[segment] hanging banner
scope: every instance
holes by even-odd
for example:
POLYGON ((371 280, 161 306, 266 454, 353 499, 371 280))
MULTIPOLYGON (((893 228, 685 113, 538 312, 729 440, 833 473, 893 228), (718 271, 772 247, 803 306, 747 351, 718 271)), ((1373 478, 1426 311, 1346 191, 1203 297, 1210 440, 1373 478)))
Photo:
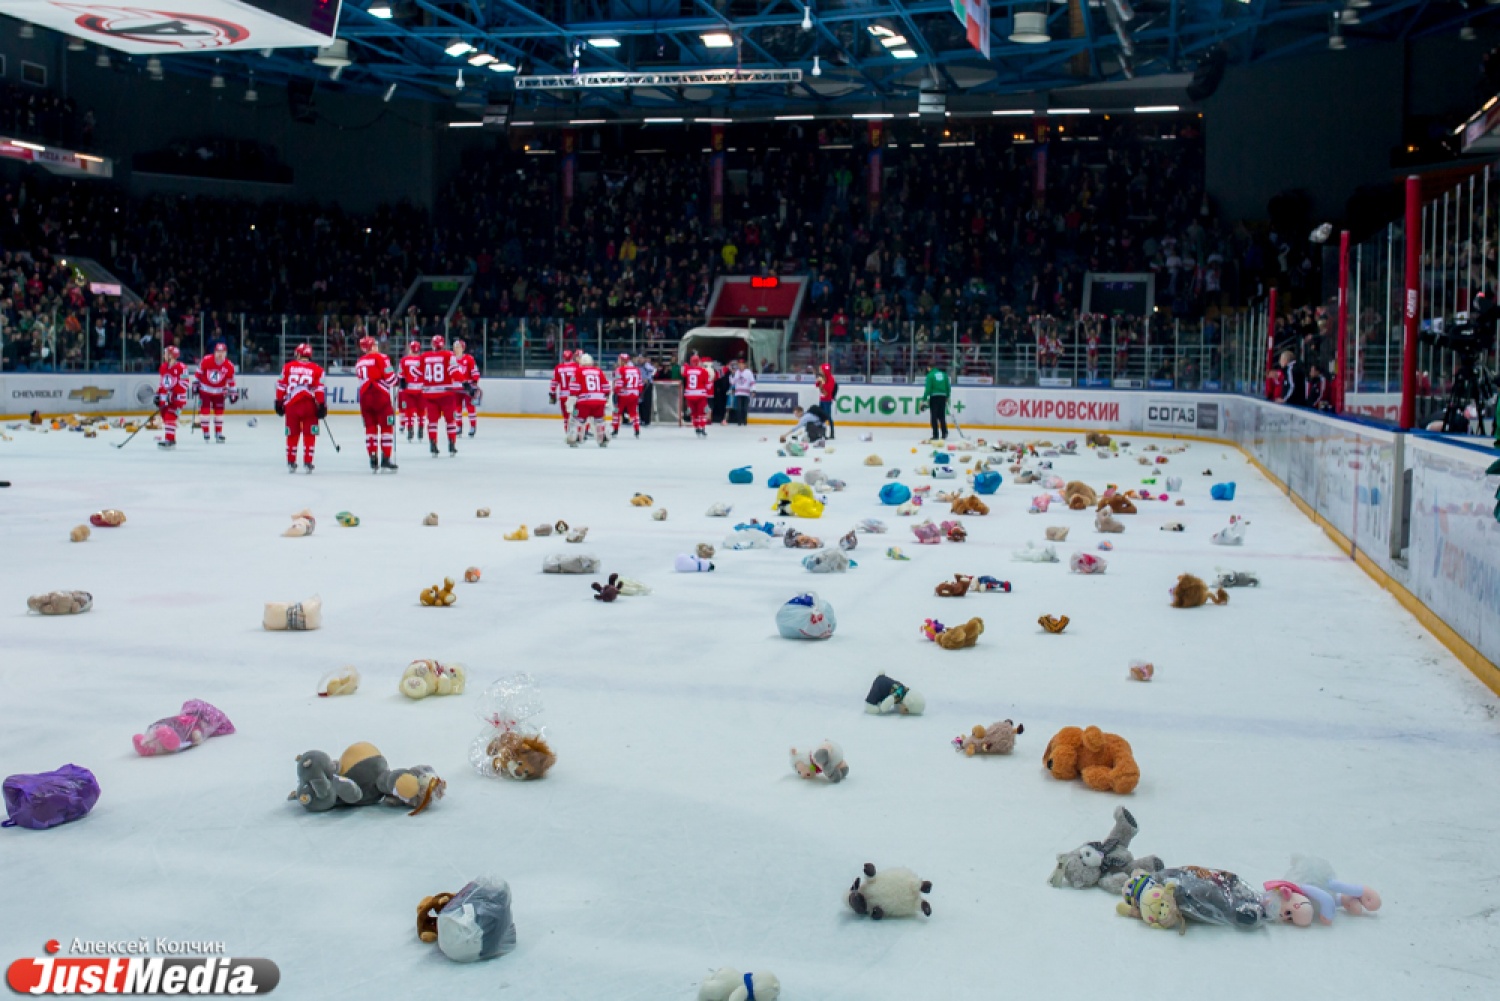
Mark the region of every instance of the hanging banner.
POLYGON ((571 129, 562 131, 561 179, 562 221, 566 224, 568 220, 571 206, 574 196, 577 155, 577 132, 571 129))
POLYGON ((715 225, 723 222, 724 187, 725 175, 725 128, 721 125, 712 125, 711 131, 710 178, 711 200, 711 220, 715 225))
POLYGON ((883 120, 868 120, 868 134, 869 150, 867 167, 868 177, 868 196, 870 213, 873 217, 878 211, 882 191, 883 171, 883 148, 885 136, 885 128, 883 120))
POLYGON ((5 14, 129 54, 162 55, 190 52, 325 46, 335 37, 342 0, 175 0, 137 5, 117 2, 67 2, 63 0, 4 0, 5 14))

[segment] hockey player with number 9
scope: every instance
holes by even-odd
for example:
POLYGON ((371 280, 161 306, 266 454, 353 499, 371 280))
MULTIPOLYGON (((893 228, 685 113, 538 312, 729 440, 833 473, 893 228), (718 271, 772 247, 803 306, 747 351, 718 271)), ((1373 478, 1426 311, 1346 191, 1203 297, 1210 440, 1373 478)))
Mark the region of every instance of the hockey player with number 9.
POLYGON ((286 362, 275 390, 275 412, 285 420, 288 472, 296 473, 296 451, 299 439, 303 442, 303 461, 306 472, 312 473, 318 423, 327 415, 323 368, 312 361, 312 347, 303 342, 295 347, 293 359, 286 362))
POLYGON ((395 416, 391 395, 396 379, 388 357, 377 349, 377 343, 374 338, 367 336, 358 341, 362 355, 355 366, 358 383, 358 398, 365 427, 367 452, 372 472, 386 469, 394 472, 398 468, 392 461, 395 416))

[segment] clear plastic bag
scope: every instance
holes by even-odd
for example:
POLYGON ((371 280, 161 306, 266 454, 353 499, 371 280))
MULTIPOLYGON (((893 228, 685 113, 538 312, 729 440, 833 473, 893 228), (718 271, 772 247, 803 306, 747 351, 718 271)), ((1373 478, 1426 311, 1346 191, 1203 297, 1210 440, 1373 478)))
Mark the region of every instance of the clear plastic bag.
MULTIPOLYGON (((543 702, 534 678, 528 673, 519 673, 493 682, 480 696, 476 713, 485 726, 470 743, 469 758, 471 765, 481 775, 488 778, 542 777, 538 774, 519 775, 506 770, 505 762, 515 750, 515 737, 533 743, 545 740, 545 727, 542 722, 543 702)), ((550 761, 540 769, 543 773, 551 765, 550 761)))
POLYGON ((507 954, 515 949, 517 938, 512 913, 511 889, 503 879, 486 876, 467 883, 442 909, 437 916, 438 947, 449 959, 458 962, 474 962, 507 954))

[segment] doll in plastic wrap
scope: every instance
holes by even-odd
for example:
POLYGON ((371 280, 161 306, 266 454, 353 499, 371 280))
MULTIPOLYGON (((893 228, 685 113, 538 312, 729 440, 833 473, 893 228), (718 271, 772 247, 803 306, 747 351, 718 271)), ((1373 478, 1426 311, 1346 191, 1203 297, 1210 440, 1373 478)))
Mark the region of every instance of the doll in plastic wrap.
POLYGON ((1125 902, 1116 906, 1119 914, 1137 917, 1162 927, 1173 927, 1169 920, 1153 921, 1150 916, 1152 909, 1147 906, 1157 895, 1154 889, 1163 888, 1169 891, 1173 910, 1186 921, 1251 929, 1258 927, 1270 919, 1262 893, 1232 872, 1195 866, 1164 869, 1152 875, 1136 870, 1123 890, 1125 902))
POLYGON ((542 701, 534 680, 530 674, 521 673, 494 682, 483 693, 477 713, 485 725, 470 745, 470 762, 481 775, 526 780, 543 778, 557 760, 544 735, 545 728, 541 723, 542 701))
POLYGON ((133 738, 135 748, 142 757, 172 753, 192 748, 215 736, 233 734, 236 730, 226 715, 209 703, 199 700, 187 700, 179 713, 156 721, 133 738))
POLYGON ((504 880, 482 877, 465 885, 437 914, 437 945, 446 957, 457 962, 473 962, 503 955, 513 951, 516 945, 516 930, 512 917, 511 890, 504 880))

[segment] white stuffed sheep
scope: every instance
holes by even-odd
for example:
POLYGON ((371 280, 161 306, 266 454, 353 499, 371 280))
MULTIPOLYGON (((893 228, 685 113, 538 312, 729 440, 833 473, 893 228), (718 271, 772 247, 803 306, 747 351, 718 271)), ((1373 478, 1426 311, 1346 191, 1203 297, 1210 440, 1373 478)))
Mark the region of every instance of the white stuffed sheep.
POLYGON ((779 997, 779 982, 774 974, 762 971, 744 974, 730 968, 721 968, 704 980, 698 994, 698 1001, 776 1001, 779 997))

